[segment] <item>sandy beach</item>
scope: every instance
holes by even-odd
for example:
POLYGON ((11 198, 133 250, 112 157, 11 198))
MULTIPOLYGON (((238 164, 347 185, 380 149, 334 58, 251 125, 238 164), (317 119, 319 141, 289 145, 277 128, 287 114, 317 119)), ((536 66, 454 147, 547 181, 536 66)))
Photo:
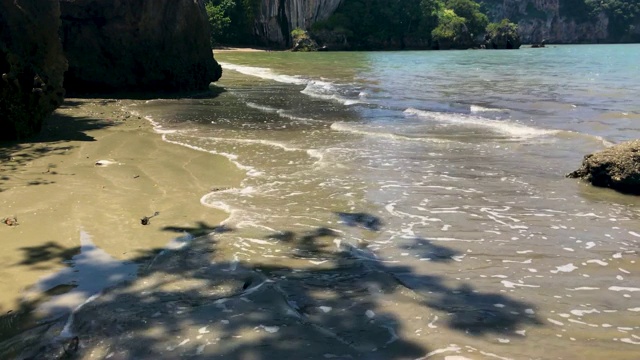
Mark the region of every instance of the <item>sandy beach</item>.
POLYGON ((223 212, 202 206, 199 199, 210 190, 237 185, 243 174, 225 158, 163 142, 160 134, 156 134, 148 121, 124 110, 136 108, 134 101, 101 99, 69 99, 51 118, 38 138, 30 142, 4 146, 0 150, 2 156, 0 184, 0 218, 14 217, 19 221, 17 226, 0 225, 0 238, 3 246, 0 275, 0 310, 4 312, 17 309, 27 290, 37 284, 39 279, 66 267, 64 263, 80 252, 81 233, 87 234, 96 246, 115 259, 128 260, 165 246, 168 242, 187 233, 205 232, 219 224, 226 216, 223 212), (145 226, 141 224, 141 218, 151 216, 156 212, 160 213, 145 226))
POLYGON ((215 53, 230 52, 261 52, 274 51, 272 50, 262 49, 246 47, 218 47, 213 49, 214 54, 215 53))

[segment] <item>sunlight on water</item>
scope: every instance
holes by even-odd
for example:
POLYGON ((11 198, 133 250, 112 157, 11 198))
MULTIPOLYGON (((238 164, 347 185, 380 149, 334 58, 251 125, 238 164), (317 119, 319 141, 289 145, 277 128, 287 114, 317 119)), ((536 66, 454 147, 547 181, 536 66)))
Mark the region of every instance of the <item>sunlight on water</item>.
MULTIPOLYGON (((227 91, 215 99, 154 101, 139 107, 140 112, 162 127, 164 140, 227 158, 248 174, 240 187, 203 194, 201 204, 229 212, 225 225, 238 231, 221 235, 235 264, 272 263, 322 266, 332 258, 325 252, 309 247, 311 243, 381 266, 416 297, 423 299, 423 306, 406 305, 405 313, 430 314, 402 320, 413 336, 427 335, 434 355, 511 358, 572 358, 589 347, 595 357, 627 358, 638 351, 640 327, 635 318, 639 297, 637 250, 640 239, 640 201, 563 178, 577 167, 585 154, 639 135, 640 68, 632 59, 640 58, 640 46, 564 46, 508 52, 443 52, 284 54, 227 53, 218 55, 226 74, 218 85, 227 91)), ((390 326, 389 343, 401 336, 390 326)), ((333 308, 323 304, 322 313, 330 313, 333 308)), ((363 311, 370 320, 376 317, 375 312, 363 311)))

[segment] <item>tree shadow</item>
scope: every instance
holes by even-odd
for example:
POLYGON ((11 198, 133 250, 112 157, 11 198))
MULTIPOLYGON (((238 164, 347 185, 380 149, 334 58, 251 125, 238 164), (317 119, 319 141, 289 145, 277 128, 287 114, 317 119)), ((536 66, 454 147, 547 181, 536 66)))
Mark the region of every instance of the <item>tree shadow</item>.
MULTIPOLYGON (((429 315, 435 310, 447 313, 447 326, 453 330, 472 335, 495 334, 510 336, 523 325, 541 325, 540 319, 526 310, 535 306, 497 293, 481 292, 469 284, 451 287, 444 276, 419 274, 410 266, 380 261, 370 255, 367 246, 358 247, 340 242, 339 232, 327 227, 320 227, 304 232, 281 230, 257 242, 260 246, 274 246, 278 250, 267 257, 256 254, 253 260, 238 261, 238 255, 252 253, 234 240, 237 236, 227 228, 199 222, 191 227, 169 226, 163 230, 191 234, 181 247, 151 249, 138 254, 134 261, 138 265, 137 277, 111 287, 71 310, 72 317, 64 316, 55 324, 46 323, 29 331, 39 336, 18 335, 0 342, 0 357, 12 356, 22 359, 57 359, 67 355, 64 350, 73 336, 78 336, 81 344, 76 356, 93 356, 115 359, 151 358, 170 359, 182 357, 267 360, 277 358, 316 359, 400 359, 421 357, 429 352, 428 346, 413 335, 416 326, 427 326, 429 315)), ((24 263, 31 265, 56 257, 63 259, 68 253, 54 243, 40 249, 26 250, 24 263)), ((449 262, 457 252, 424 239, 415 240, 428 254, 438 254, 434 261, 449 262)), ((104 263, 96 262, 94 267, 101 270, 104 263)))
POLYGON ((23 253, 23 259, 16 265, 25 265, 37 269, 47 269, 51 267, 44 266, 42 263, 51 262, 62 263, 70 260, 81 251, 81 247, 76 247, 66 248, 53 241, 49 241, 41 245, 25 247, 19 248, 23 253))
POLYGON ((368 230, 375 231, 379 231, 383 225, 383 223, 379 217, 366 213, 355 213, 337 212, 336 214, 344 224, 353 227, 361 227, 368 230))
MULTIPOLYGON (((113 126, 116 122, 81 116, 70 116, 56 111, 44 123, 41 133, 31 138, 16 142, 0 142, 0 192, 6 190, 10 183, 21 185, 45 185, 55 183, 55 176, 60 174, 54 170, 55 165, 49 165, 40 169, 27 169, 27 165, 46 156, 55 155, 65 155, 78 146, 68 142, 81 142, 96 141, 93 137, 87 134, 90 131, 113 126), (33 171, 40 172, 36 178, 29 174, 29 180, 25 180, 23 175, 26 171, 33 173, 33 171)), ((77 105, 72 101, 67 101, 61 106, 61 110, 72 107, 77 105)))
POLYGON ((400 249, 411 250, 418 254, 422 258, 435 262, 450 262, 454 256, 460 255, 459 251, 440 245, 430 240, 416 236, 412 243, 399 246, 400 249))

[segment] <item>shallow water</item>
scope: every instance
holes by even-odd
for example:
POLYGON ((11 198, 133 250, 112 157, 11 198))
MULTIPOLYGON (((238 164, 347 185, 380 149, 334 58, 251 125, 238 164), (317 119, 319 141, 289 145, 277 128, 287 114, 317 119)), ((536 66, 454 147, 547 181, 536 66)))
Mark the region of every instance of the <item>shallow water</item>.
MULTIPOLYGON (((287 249, 304 252, 304 248, 281 239, 324 229, 336 237, 324 244, 369 261, 403 266, 395 275, 406 286, 428 297, 436 291, 481 320, 446 324, 442 318, 457 313, 453 308, 432 306, 433 316, 419 328, 431 348, 442 348, 445 355, 464 352, 465 345, 504 358, 601 358, 634 358, 640 349, 638 244, 640 240, 640 200, 563 177, 578 166, 583 155, 621 141, 638 138, 640 127, 640 70, 638 45, 604 46, 563 46, 507 52, 482 51, 357 53, 223 53, 216 56, 224 68, 224 77, 217 85, 226 91, 214 100, 157 100, 141 105, 138 110, 159 124, 167 141, 226 156, 248 173, 241 187, 203 194, 202 205, 226 210, 230 215, 225 224, 238 230, 222 237, 231 244, 227 252, 235 261, 250 263, 294 263, 287 249), (448 284, 442 290, 424 282, 434 276, 448 284)), ((321 264, 326 260, 321 253, 304 255, 307 265, 321 264)))
MULTIPOLYGON (((349 53, 217 53, 225 72, 216 88, 225 90, 214 99, 152 100, 129 109, 150 118, 165 141, 228 158, 247 174, 240 187, 219 189, 201 196, 201 204, 230 213, 223 224, 234 231, 217 235, 217 259, 229 273, 241 269, 263 273, 291 300, 287 304, 351 345, 349 337, 372 326, 383 330, 373 345, 361 341, 356 349, 365 359, 408 338, 425 346, 425 358, 483 358, 634 359, 640 350, 639 283, 640 199, 589 186, 563 176, 578 167, 583 155, 617 142, 638 138, 640 127, 640 70, 638 45, 564 46, 506 52, 476 51, 349 53), (350 317, 365 316, 370 322, 343 329, 331 311, 338 309, 350 317), (308 287, 319 286, 313 305, 322 311, 308 314, 301 310, 308 287), (367 288, 368 297, 337 300, 336 296, 350 288, 367 288), (335 259, 339 253, 355 263, 335 259), (401 290, 384 290, 398 285, 401 290)), ((386 352, 386 358, 419 358, 411 351, 386 352)), ((270 295, 257 293, 257 303, 270 295)))

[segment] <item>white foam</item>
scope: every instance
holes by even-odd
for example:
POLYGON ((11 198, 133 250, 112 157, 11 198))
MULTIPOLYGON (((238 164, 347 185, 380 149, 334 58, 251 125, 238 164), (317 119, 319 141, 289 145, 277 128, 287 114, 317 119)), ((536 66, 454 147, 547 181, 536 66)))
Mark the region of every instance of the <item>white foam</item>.
POLYGON ((569 289, 566 290, 573 291, 587 291, 598 290, 601 288, 595 287, 579 287, 575 288, 569 289))
POLYGON ((520 283, 516 283, 505 280, 502 280, 501 282, 506 288, 525 287, 538 288, 541 286, 536 285, 532 285, 520 283))
POLYGON ((547 318, 547 320, 553 324, 560 326, 564 326, 564 323, 561 322, 551 318, 547 318))
POLYGON ((223 142, 241 143, 252 144, 258 144, 278 148, 288 152, 301 151, 306 151, 301 149, 290 147, 285 144, 279 142, 261 139, 251 139, 229 138, 207 137, 201 139, 223 142))
POLYGON ((231 70, 247 75, 261 78, 269 80, 273 80, 278 82, 291 84, 302 85, 306 84, 307 80, 304 79, 297 76, 292 76, 279 74, 272 71, 271 69, 267 68, 256 67, 240 65, 223 62, 218 62, 224 69, 231 70))
MULTIPOLYGON (((151 124, 154 131, 155 132, 159 134, 170 134, 175 133, 178 131, 176 130, 164 130, 162 126, 158 122, 154 121, 152 117, 150 116, 145 116, 144 118, 151 124)), ((133 112, 134 115, 139 116, 137 112, 133 112)))
POLYGON ((179 141, 169 140, 165 133, 162 137, 163 141, 177 145, 183 146, 194 150, 209 153, 215 155, 219 155, 225 157, 229 160, 238 168, 245 171, 248 176, 259 176, 263 174, 254 168, 250 166, 244 165, 237 161, 238 155, 223 152, 219 152, 214 150, 209 150, 196 146, 180 142, 179 141))
POLYGON ((250 102, 247 102, 246 105, 251 108, 252 108, 268 113, 273 113, 277 114, 281 117, 286 118, 293 120, 308 122, 313 121, 317 121, 309 118, 299 117, 290 114, 284 109, 279 109, 250 102))
POLYGON ((462 349, 460 347, 454 344, 452 344, 446 348, 442 348, 434 350, 428 353, 423 357, 415 360, 420 360, 427 359, 435 355, 441 354, 447 352, 458 352, 462 349))
POLYGON ((422 142, 437 143, 449 143, 450 141, 439 139, 420 137, 412 137, 383 132, 369 131, 365 129, 360 129, 353 125, 342 122, 335 122, 330 126, 331 130, 375 137, 380 138, 393 140, 410 141, 422 142))
POLYGON ((233 64, 224 62, 220 62, 221 66, 225 69, 236 71, 246 75, 258 77, 264 79, 271 80, 283 83, 299 85, 306 85, 305 89, 300 92, 304 94, 313 97, 328 100, 337 101, 345 105, 353 105, 361 102, 361 100, 353 99, 349 99, 339 95, 336 85, 330 82, 318 80, 309 80, 298 76, 294 76, 279 74, 268 68, 255 67, 233 64))
POLYGON ((331 83, 323 81, 310 81, 307 85, 305 89, 300 92, 309 96, 326 100, 336 101, 343 104, 347 106, 357 104, 361 102, 360 100, 350 99, 344 97, 338 94, 338 91, 335 85, 331 83))
POLYGON ((566 273, 571 272, 579 268, 575 266, 571 263, 569 264, 568 264, 556 267, 556 270, 552 270, 549 272, 553 273, 566 272, 566 273))
POLYGON ((278 326, 270 326, 260 325, 259 327, 264 329, 266 332, 271 333, 276 333, 279 331, 280 327, 278 326))
POLYGON ((584 314, 600 313, 601 312, 596 309, 592 309, 588 310, 573 310, 569 311, 574 315, 580 317, 584 316, 584 314))
POLYGON ((640 288, 628 287, 627 287, 612 286, 608 288, 609 290, 614 291, 621 292, 619 291, 631 292, 635 292, 640 291, 640 288))
POLYGON ((608 264, 608 263, 601 260, 593 259, 591 260, 586 261, 586 263, 594 263, 603 266, 607 266, 608 264))
POLYGON ((504 112, 508 111, 506 109, 485 107, 477 105, 471 105, 470 108, 470 112, 473 113, 495 112, 504 112))
POLYGON ((446 124, 481 127, 518 139, 527 139, 555 134, 559 132, 558 130, 540 129, 516 123, 504 121, 493 120, 481 117, 456 113, 445 113, 420 110, 413 108, 408 108, 403 112, 407 115, 411 115, 430 120, 446 124))

